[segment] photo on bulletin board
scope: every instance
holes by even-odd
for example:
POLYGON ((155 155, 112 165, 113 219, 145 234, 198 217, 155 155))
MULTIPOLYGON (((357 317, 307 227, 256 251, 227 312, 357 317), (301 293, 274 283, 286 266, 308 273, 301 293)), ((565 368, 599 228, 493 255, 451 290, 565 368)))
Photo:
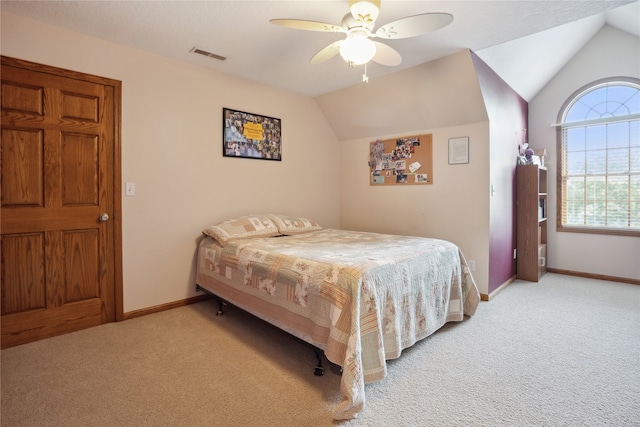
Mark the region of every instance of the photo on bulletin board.
POLYGON ((428 185, 433 183, 432 152, 432 134, 401 137, 385 140, 377 140, 370 143, 370 186, 387 185, 428 185))
POLYGON ((281 136, 281 119, 225 108, 223 108, 223 156, 256 159, 281 161, 282 157, 281 136))

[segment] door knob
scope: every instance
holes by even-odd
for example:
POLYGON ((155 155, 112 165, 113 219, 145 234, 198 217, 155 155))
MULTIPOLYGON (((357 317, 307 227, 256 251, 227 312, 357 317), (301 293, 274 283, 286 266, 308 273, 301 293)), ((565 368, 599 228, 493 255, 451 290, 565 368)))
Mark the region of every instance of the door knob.
POLYGON ((108 221, 110 217, 109 216, 107 213, 103 213, 99 216, 99 220, 100 222, 104 222, 108 221))

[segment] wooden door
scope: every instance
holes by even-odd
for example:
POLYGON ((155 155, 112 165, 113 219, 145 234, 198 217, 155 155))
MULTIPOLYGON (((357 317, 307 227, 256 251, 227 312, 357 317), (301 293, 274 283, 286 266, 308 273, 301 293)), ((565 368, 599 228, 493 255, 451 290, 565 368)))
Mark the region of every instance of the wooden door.
POLYGON ((0 223, 1 230, 0 259, 2 348, 114 321, 122 315, 121 292, 120 206, 119 135, 120 82, 3 57, 1 73, 1 102, 0 223))

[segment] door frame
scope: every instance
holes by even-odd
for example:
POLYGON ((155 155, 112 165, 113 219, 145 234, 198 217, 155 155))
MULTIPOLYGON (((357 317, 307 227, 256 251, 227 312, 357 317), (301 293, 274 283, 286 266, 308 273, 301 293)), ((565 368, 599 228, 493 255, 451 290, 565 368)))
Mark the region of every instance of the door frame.
POLYGON ((115 321, 124 321, 123 304, 123 273, 122 250, 122 220, 121 165, 121 121, 122 81, 37 63, 0 55, 1 64, 13 67, 55 75, 104 85, 112 87, 114 96, 113 109, 113 121, 114 125, 113 134, 113 214, 112 223, 114 234, 113 242, 114 246, 114 291, 115 321))

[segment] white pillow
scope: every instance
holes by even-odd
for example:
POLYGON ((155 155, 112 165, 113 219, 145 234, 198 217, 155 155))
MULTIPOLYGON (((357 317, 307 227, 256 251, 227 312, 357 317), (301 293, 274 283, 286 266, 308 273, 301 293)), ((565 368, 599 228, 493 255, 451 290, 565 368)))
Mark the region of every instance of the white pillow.
POLYGON ((250 215, 226 220, 206 228, 203 233, 215 239, 223 246, 231 239, 239 238, 258 237, 269 237, 276 236, 281 234, 277 227, 268 215, 250 215))
POLYGON ((269 214, 268 216, 277 227, 280 233, 287 235, 298 234, 322 229, 322 227, 316 222, 307 218, 283 215, 269 214))

